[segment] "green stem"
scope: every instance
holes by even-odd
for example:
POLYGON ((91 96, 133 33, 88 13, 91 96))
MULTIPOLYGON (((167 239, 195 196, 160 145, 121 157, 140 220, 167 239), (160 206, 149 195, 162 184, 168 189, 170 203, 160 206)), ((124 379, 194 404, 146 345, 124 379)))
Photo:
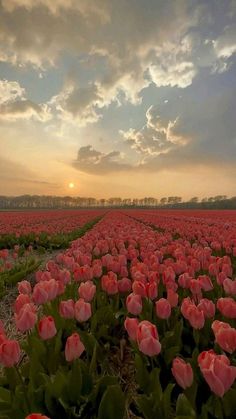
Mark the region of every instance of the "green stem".
POLYGON ((14 367, 21 384, 22 384, 24 394, 25 398, 25 401, 27 406, 28 412, 29 413, 31 412, 30 403, 27 392, 27 388, 24 382, 20 372, 17 366, 15 365, 14 367))

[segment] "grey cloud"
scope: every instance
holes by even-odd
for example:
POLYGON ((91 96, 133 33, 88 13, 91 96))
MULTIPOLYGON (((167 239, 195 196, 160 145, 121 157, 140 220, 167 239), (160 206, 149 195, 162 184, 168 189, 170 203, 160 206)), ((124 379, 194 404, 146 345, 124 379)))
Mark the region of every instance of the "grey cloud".
POLYGON ((42 121, 49 120, 50 116, 45 105, 40 105, 36 104, 29 100, 17 100, 13 102, 3 103, 5 104, 0 105, 0 118, 6 120, 29 119, 33 117, 38 120, 42 121))
POLYGON ((104 175, 110 173, 131 170, 132 166, 123 162, 122 161, 122 157, 120 151, 113 151, 108 153, 104 153, 96 150, 90 145, 79 148, 77 159, 72 163, 73 167, 80 171, 92 174, 100 175, 104 175))

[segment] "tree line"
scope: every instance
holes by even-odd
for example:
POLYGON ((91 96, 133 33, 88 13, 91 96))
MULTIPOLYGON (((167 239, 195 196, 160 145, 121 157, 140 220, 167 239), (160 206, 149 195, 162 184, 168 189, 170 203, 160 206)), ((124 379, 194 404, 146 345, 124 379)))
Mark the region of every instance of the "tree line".
POLYGON ((68 208, 72 209, 81 208, 89 208, 110 207, 125 208, 129 207, 136 208, 175 208, 182 209, 186 208, 193 209, 236 209, 236 196, 229 198, 225 195, 219 195, 212 197, 206 197, 201 199, 195 196, 187 201, 183 201, 182 197, 176 196, 163 197, 159 199, 152 197, 146 197, 139 199, 133 199, 129 198, 123 199, 119 197, 112 197, 108 199, 98 199, 91 197, 77 197, 65 196, 61 197, 57 196, 41 195, 22 195, 20 196, 0 196, 0 209, 51 209, 68 208))

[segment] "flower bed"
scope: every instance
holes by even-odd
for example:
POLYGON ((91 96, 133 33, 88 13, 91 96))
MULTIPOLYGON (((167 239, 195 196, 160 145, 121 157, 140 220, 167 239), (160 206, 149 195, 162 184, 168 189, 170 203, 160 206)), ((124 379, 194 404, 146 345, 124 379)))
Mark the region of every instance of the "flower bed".
POLYGON ((236 241, 234 221, 205 219, 200 217, 194 222, 187 217, 158 219, 159 215, 137 212, 110 212, 82 237, 74 241, 68 249, 47 263, 47 269, 36 273, 36 283, 33 288, 26 280, 18 284, 19 294, 15 302, 14 311, 16 326, 22 333, 24 338, 21 344, 6 337, 3 326, 0 335, 0 361, 5 368, 0 381, 0 418, 39 419, 52 418, 97 418, 104 419, 133 417, 148 418, 233 418, 236 414, 236 365, 235 361, 236 339, 235 319, 236 315, 235 247, 236 241), (222 222, 230 225, 222 231, 222 222), (145 224, 156 225, 157 229, 145 224))

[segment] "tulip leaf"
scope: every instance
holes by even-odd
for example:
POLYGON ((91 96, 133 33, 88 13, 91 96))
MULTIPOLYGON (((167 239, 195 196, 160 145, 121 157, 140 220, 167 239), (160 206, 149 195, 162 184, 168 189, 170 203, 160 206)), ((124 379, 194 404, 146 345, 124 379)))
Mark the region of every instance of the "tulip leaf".
POLYGON ((176 408, 177 418, 179 419, 183 417, 185 417, 191 419, 196 419, 196 414, 190 403, 187 398, 184 394, 180 394, 177 400, 176 408))
POLYGON ((138 408, 142 414, 143 414, 145 419, 149 419, 153 417, 154 417, 153 406, 152 400, 147 396, 145 395, 141 395, 135 398, 136 405, 137 403, 138 408))
POLYGON ((73 363, 72 368, 69 374, 68 379, 68 388, 67 390, 70 401, 74 403, 75 404, 77 404, 79 400, 81 395, 82 383, 82 374, 80 365, 77 359, 73 363))
POLYGON ((98 414, 98 419, 122 419, 124 418, 125 406, 125 398, 123 393, 119 385, 113 385, 108 387, 103 396, 99 407, 98 414))
POLYGON ((163 406, 164 416, 166 419, 169 419, 171 416, 171 395, 172 391, 175 386, 175 384, 169 383, 166 388, 164 392, 163 393, 162 402, 163 406))
POLYGON ((141 389, 142 389, 145 393, 149 385, 149 378, 150 380, 149 374, 144 364, 144 362, 142 358, 139 354, 136 354, 135 357, 136 376, 136 380, 141 389))

